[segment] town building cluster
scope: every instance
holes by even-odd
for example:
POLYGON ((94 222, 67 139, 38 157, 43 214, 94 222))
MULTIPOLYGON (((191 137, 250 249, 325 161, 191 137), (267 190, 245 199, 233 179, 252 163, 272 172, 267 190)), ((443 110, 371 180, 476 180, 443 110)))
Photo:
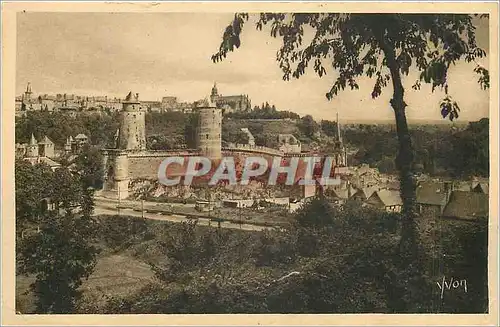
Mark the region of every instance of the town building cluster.
POLYGON ((21 159, 30 163, 33 165, 42 163, 48 165, 53 170, 61 168, 61 164, 56 160, 64 156, 71 162, 81 150, 85 144, 88 144, 89 140, 85 134, 79 134, 74 137, 70 136, 67 139, 63 149, 56 149, 54 142, 47 136, 42 137, 38 142, 33 134, 32 134, 28 143, 19 143, 15 145, 15 152, 16 159, 21 159))
MULTIPOLYGON (((59 110, 81 110, 87 108, 109 109, 120 112, 120 125, 116 135, 116 146, 111 149, 103 149, 105 178, 103 193, 121 199, 127 197, 133 193, 131 186, 135 180, 156 180, 161 161, 170 156, 203 156, 217 161, 223 156, 232 156, 241 158, 258 155, 287 158, 314 154, 305 148, 293 134, 277 134, 278 147, 274 149, 256 145, 254 136, 247 127, 240 130, 248 137, 245 144, 222 143, 222 114, 227 111, 245 111, 252 107, 247 95, 223 96, 219 94, 215 83, 209 97, 193 103, 179 103, 175 97, 164 97, 160 102, 148 101, 139 101, 139 94, 131 92, 123 99, 100 97, 81 97, 67 94, 53 96, 43 95, 33 98, 31 86, 29 83, 25 92, 16 102, 16 108, 21 111, 38 110, 54 111, 59 110), (147 150, 145 116, 147 111, 170 111, 195 112, 199 115, 195 148, 165 151, 155 151, 147 150)), ((342 139, 340 122, 337 115, 338 134, 333 154, 336 167, 346 167, 347 173, 341 176, 341 184, 333 186, 309 185, 302 186, 298 196, 283 197, 265 189, 266 185, 259 185, 249 194, 242 192, 245 196, 228 199, 221 195, 220 203, 227 206, 244 207, 253 206, 259 198, 271 203, 283 201, 287 197, 290 210, 295 210, 309 198, 321 192, 335 205, 343 205, 349 201, 356 201, 362 206, 370 206, 389 212, 400 212, 403 204, 400 194, 399 180, 394 176, 382 174, 376 169, 365 164, 358 167, 349 167, 347 160, 347 151, 342 139)), ((418 178, 416 193, 417 208, 420 214, 430 216, 461 219, 474 219, 488 216, 488 179, 475 178, 470 181, 463 181, 436 179, 421 174, 418 178)), ((16 157, 34 164, 45 163, 55 170, 62 165, 55 160, 62 156, 75 156, 89 140, 84 133, 68 137, 62 149, 56 149, 53 142, 46 136, 38 140, 32 134, 28 143, 16 145, 16 157)), ((201 200, 199 207, 204 207, 201 200)))
MULTIPOLYGON (((28 83, 25 91, 22 95, 16 97, 15 104, 16 116, 23 116, 29 111, 47 111, 52 112, 56 111, 67 112, 70 116, 82 111, 89 112, 97 112, 108 111, 113 112, 121 110, 123 106, 123 99, 105 96, 86 96, 71 94, 58 94, 54 95, 44 94, 34 95, 32 89, 31 83, 28 83)), ((151 112, 180 112, 189 113, 199 106, 199 101, 189 102, 180 102, 176 96, 165 96, 159 101, 141 101, 144 110, 151 112)), ((215 83, 210 96, 211 101, 226 112, 243 111, 251 110, 251 102, 248 95, 233 95, 223 96, 219 94, 215 83)))

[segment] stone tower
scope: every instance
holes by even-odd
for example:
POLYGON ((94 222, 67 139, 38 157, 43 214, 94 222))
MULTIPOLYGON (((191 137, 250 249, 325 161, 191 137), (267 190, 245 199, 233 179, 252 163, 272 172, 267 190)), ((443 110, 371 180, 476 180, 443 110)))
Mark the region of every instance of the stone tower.
POLYGON ((109 193, 114 197, 121 199, 126 199, 129 195, 129 184, 130 180, 129 173, 129 162, 128 153, 136 151, 146 151, 145 122, 145 111, 142 110, 137 94, 130 92, 122 103, 123 107, 120 117, 120 124, 117 137, 116 149, 108 149, 103 152, 103 163, 106 174, 103 190, 109 193))
POLYGON ((46 136, 37 144, 39 144, 39 152, 40 156, 44 157, 53 158, 55 157, 55 147, 53 142, 46 136))
POLYGON ((123 107, 120 117, 120 121, 118 145, 118 149, 125 150, 133 150, 140 151, 146 149, 145 122, 145 113, 142 109, 138 98, 138 94, 134 94, 130 92, 122 103, 123 107))
POLYGON ((221 109, 218 109, 214 103, 205 99, 206 100, 200 102, 196 110, 199 115, 197 133, 197 146, 201 156, 216 160, 221 158, 221 137, 222 115, 221 109))
POLYGON ((39 156, 39 147, 37 142, 33 134, 32 133, 31 138, 29 143, 27 146, 26 153, 26 157, 34 158, 39 156))

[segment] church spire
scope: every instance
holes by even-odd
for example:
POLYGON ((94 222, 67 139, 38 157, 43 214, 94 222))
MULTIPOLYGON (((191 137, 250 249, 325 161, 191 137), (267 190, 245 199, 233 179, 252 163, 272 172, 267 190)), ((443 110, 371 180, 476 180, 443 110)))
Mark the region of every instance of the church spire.
POLYGON ((212 88, 211 95, 212 96, 216 96, 218 95, 218 91, 216 82, 214 82, 214 84, 212 88))

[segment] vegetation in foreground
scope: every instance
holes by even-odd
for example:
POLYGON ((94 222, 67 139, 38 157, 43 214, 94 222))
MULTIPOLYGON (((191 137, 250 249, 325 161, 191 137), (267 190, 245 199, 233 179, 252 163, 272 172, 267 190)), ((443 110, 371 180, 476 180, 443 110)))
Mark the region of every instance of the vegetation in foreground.
POLYGON ((22 312, 51 313, 347 313, 378 312, 382 313, 423 312, 435 313, 444 312, 478 313, 487 311, 487 222, 465 222, 439 221, 423 218, 417 237, 422 245, 418 266, 402 267, 396 250, 401 231, 400 216, 351 206, 340 209, 331 207, 320 197, 295 214, 295 224, 285 230, 251 232, 198 226, 194 223, 177 224, 119 216, 98 217, 94 222, 91 235, 83 239, 80 235, 81 226, 64 229, 64 216, 49 216, 37 222, 43 232, 19 239, 18 266, 23 267, 35 251, 38 256, 35 270, 18 270, 35 278, 30 295, 36 304, 30 307, 23 289, 18 290, 18 310, 22 312), (468 280, 468 292, 448 291, 442 300, 436 283, 444 276, 468 280), (123 268, 133 272, 139 268, 148 270, 148 280, 137 279, 129 286, 115 286, 123 268), (94 268, 96 263, 107 262, 106 275, 117 277, 102 280, 97 288, 94 268), (39 281, 51 281, 52 288, 37 292, 39 281), (49 268, 59 261, 57 278, 39 273, 55 271, 49 268), (69 284, 72 291, 64 293, 65 303, 61 293, 69 284), (111 264, 118 257, 122 264, 111 264), (56 246, 63 243, 77 246, 56 246))

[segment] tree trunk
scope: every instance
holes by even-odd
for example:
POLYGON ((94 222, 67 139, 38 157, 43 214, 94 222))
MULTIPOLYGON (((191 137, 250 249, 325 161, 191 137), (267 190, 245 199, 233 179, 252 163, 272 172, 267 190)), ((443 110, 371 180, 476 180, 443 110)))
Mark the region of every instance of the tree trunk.
POLYGON ((404 90, 401 79, 398 62, 397 64, 394 50, 386 47, 384 52, 386 56, 388 66, 391 74, 393 86, 393 96, 390 102, 395 114, 396 127, 399 144, 399 150, 396 160, 396 164, 400 177, 400 192, 403 204, 402 213, 403 220, 402 231, 402 235, 400 245, 400 250, 404 253, 408 255, 416 254, 415 238, 416 196, 416 184, 413 175, 412 168, 414 159, 411 138, 409 133, 405 110, 407 105, 404 101, 404 90))

